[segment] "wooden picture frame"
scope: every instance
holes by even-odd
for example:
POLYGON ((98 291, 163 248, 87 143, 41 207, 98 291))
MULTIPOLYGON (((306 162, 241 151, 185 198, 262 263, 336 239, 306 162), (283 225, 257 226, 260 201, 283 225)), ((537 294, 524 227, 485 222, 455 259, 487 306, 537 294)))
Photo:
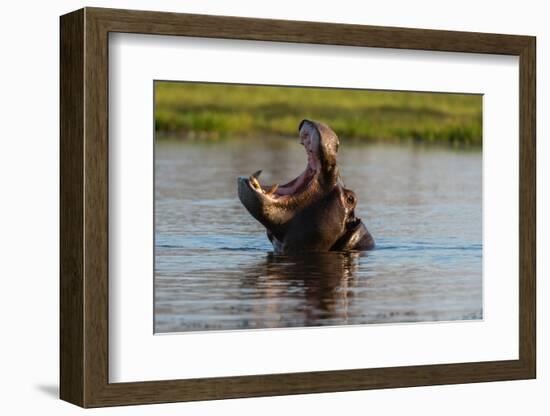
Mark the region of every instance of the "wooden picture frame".
POLYGON ((535 58, 536 42, 534 37, 524 36, 336 24, 92 8, 86 8, 62 16, 60 20, 61 110, 60 224, 60 395, 62 399, 83 407, 92 407, 327 392, 536 378, 536 290, 535 286, 536 242, 535 58), (520 132, 519 233, 519 360, 514 360, 297 373, 122 383, 109 383, 108 374, 108 171, 108 35, 114 32, 356 46, 509 55, 519 56, 520 77, 519 108, 520 132))

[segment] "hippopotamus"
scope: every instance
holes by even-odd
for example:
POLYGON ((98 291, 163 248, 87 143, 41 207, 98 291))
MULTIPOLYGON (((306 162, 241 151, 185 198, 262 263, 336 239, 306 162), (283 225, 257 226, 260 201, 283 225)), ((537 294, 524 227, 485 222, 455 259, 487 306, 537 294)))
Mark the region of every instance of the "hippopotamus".
POLYGON ((362 220, 355 215, 357 197, 353 191, 345 188, 341 179, 337 162, 339 139, 335 132, 325 124, 316 121, 302 120, 298 127, 300 143, 304 146, 307 156, 307 165, 302 174, 284 185, 267 185, 260 182, 260 170, 250 176, 238 178, 238 197, 249 213, 266 228, 267 236, 273 246, 275 254, 291 254, 304 252, 351 251, 362 251, 374 248, 375 242, 362 220))

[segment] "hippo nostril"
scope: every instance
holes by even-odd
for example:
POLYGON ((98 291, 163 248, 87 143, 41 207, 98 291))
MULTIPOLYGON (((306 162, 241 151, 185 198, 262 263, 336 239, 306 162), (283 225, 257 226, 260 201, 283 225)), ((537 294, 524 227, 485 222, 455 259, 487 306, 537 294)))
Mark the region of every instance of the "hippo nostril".
POLYGON ((356 228, 361 222, 361 219, 352 215, 348 221, 346 223, 346 228, 349 229, 347 230, 356 228))

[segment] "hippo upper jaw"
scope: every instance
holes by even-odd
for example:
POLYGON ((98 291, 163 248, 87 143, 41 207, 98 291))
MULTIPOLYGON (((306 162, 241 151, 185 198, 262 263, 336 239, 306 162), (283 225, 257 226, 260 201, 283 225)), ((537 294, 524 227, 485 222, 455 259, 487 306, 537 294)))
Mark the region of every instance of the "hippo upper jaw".
POLYGON ((303 120, 299 126, 300 142, 304 147, 307 157, 307 165, 303 172, 297 177, 285 184, 261 184, 260 179, 261 171, 254 172, 250 177, 238 177, 238 197, 250 214, 267 228, 279 235, 279 229, 287 223, 300 211, 324 196, 334 188, 338 181, 338 171, 336 163, 336 153, 338 149, 338 138, 328 127, 320 123, 307 120, 303 120))

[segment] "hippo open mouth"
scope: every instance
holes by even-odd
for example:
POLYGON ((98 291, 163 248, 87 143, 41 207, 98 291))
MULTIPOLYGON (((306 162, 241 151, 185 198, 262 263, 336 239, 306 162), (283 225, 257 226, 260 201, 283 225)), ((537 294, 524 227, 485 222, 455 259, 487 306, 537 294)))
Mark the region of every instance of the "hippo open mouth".
POLYGON ((246 183, 253 190, 261 193, 268 198, 275 200, 283 201, 288 198, 295 197, 307 190, 312 186, 316 185, 316 180, 321 171, 322 164, 320 158, 320 152, 319 141, 316 136, 310 130, 309 121, 305 120, 300 125, 300 143, 304 146, 307 156, 307 164, 305 170, 295 178, 284 185, 274 184, 269 185, 261 184, 260 180, 261 170, 257 171, 249 177, 246 183))
POLYGON ((294 179, 283 185, 276 184, 270 185, 261 185, 259 178, 262 171, 261 170, 256 172, 248 178, 248 184, 255 190, 260 192, 273 199, 278 199, 291 197, 301 193, 310 186, 317 172, 308 165, 308 166, 304 172, 294 179))
POLYGON ((239 177, 238 192, 240 200, 252 215, 267 228, 273 230, 277 236, 282 232, 281 226, 288 222, 297 212, 316 201, 333 188, 338 180, 338 170, 336 164, 336 155, 339 143, 336 134, 326 126, 309 120, 305 120, 300 123, 299 128, 300 143, 304 146, 307 157, 307 164, 302 174, 285 184, 261 184, 260 179, 261 171, 257 171, 249 177, 239 177))
POLYGON ((326 125, 318 122, 303 120, 299 126, 300 143, 304 146, 307 157, 307 164, 303 172, 294 179, 285 184, 262 184, 260 180, 261 170, 256 172, 249 177, 240 177, 238 181, 238 197, 251 215, 266 227, 268 236, 277 253, 284 253, 302 251, 355 250, 373 248, 374 241, 359 218, 355 216, 356 197, 353 191, 344 188, 341 183, 336 159, 339 146, 339 140, 336 134, 326 125))

